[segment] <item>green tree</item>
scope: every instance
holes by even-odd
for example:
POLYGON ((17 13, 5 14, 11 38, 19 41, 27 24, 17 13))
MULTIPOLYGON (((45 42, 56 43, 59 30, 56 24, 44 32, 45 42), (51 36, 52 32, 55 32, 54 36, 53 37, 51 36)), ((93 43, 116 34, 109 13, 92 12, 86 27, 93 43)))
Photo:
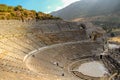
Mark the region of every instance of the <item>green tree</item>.
POLYGON ((6 12, 8 10, 8 6, 4 4, 0 4, 0 12, 6 12))
POLYGON ((7 11, 9 12, 13 12, 14 11, 14 7, 10 6, 9 6, 7 11))
POLYGON ((17 11, 23 11, 22 7, 23 6, 19 5, 15 7, 14 10, 17 11))
POLYGON ((110 34, 111 37, 115 37, 115 35, 112 31, 110 34))

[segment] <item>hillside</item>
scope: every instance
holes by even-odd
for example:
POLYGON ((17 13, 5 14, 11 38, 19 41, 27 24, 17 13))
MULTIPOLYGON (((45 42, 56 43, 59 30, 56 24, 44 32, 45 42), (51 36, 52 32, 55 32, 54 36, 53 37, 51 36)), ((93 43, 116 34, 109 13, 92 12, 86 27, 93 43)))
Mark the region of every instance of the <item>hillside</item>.
POLYGON ((119 6, 120 4, 120 0, 82 0, 77 2, 76 2, 66 7, 65 8, 55 12, 51 13, 52 15, 61 17, 62 18, 68 20, 79 18, 88 17, 90 17, 102 15, 107 15, 113 13, 119 12, 120 10, 119 6))
POLYGON ((19 5, 15 7, 6 5, 4 4, 0 4, 0 19, 5 20, 15 19, 16 20, 25 20, 38 19, 42 20, 49 19, 61 19, 57 17, 53 17, 52 15, 43 13, 41 12, 37 12, 33 10, 29 10, 22 8, 23 7, 19 5))

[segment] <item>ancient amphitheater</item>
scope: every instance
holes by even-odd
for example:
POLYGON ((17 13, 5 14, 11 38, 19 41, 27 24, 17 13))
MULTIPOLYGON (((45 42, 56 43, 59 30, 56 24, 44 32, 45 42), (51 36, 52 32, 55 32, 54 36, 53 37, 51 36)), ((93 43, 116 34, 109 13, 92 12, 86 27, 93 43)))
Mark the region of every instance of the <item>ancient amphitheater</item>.
MULTIPOLYGON (((100 60, 99 56, 103 51, 103 42, 99 41, 93 41, 89 40, 88 36, 90 32, 87 31, 90 30, 83 27, 83 26, 79 24, 74 22, 70 22, 59 20, 56 21, 54 20, 31 21, 26 21, 24 22, 16 20, 1 20, 0 23, 0 80, 100 80, 104 73, 108 74, 108 76, 112 75, 110 73, 114 74, 116 70, 119 71, 120 66, 118 62, 116 61, 120 59, 119 56, 119 52, 115 61, 111 56, 104 56, 104 60, 100 60), (92 75, 88 74, 84 74, 79 70, 80 66, 80 64, 82 68, 82 64, 87 62, 100 65, 106 70, 103 70, 96 68, 92 75), (116 62, 116 65, 112 65, 111 61, 112 62, 116 62), (97 74, 99 75, 94 75, 97 74)), ((120 78, 116 78, 116 80, 119 80, 120 78)), ((87 69, 89 70, 90 65, 87 69)), ((91 65, 94 66, 96 65, 91 65)))

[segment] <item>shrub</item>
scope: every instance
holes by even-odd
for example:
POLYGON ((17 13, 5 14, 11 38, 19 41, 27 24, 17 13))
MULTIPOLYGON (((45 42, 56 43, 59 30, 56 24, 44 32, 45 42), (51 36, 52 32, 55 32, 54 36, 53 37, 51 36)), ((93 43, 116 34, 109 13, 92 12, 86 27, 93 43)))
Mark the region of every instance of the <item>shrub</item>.
POLYGON ((15 7, 14 10, 17 11, 23 11, 22 7, 23 6, 19 5, 15 7))
POLYGON ((27 18, 32 19, 42 20, 51 19, 61 19, 57 17, 53 17, 52 15, 43 13, 41 12, 37 12, 34 10, 28 10, 21 7, 23 6, 19 5, 15 7, 9 6, 8 6, 4 4, 0 4, 0 14, 3 14, 1 15, 0 15, 0 19, 15 19, 22 20, 20 19, 24 20, 22 19, 24 16, 24 19, 29 19, 27 18))

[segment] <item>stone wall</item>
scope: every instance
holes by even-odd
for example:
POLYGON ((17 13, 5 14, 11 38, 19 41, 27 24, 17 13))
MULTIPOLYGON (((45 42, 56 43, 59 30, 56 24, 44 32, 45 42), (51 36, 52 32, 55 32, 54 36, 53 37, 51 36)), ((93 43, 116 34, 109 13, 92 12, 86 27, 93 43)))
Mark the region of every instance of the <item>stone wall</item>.
POLYGON ((34 34, 39 35, 39 34, 43 35, 52 33, 53 34, 58 34, 58 32, 61 36, 61 34, 65 37, 76 37, 74 36, 79 37, 80 40, 84 39, 83 40, 87 38, 86 35, 86 31, 80 28, 76 23, 72 23, 59 20, 55 21, 56 20, 51 20, 35 21, 26 21, 24 22, 16 20, 0 20, 0 27, 3 29, 0 29, 0 37, 9 37, 7 36, 12 37, 20 35, 18 36, 20 36, 24 35, 23 36, 30 34, 34 34))

